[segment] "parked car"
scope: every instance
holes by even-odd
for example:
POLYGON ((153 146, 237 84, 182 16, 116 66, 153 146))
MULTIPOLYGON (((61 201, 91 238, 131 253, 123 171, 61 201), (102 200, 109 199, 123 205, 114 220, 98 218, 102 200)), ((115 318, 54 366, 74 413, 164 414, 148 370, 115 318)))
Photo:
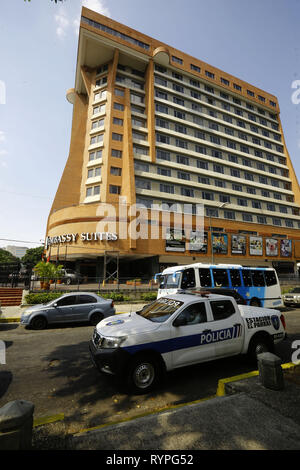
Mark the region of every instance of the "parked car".
POLYGON ((283 295, 283 301, 286 306, 295 306, 300 305, 300 287, 296 287, 292 289, 291 290, 291 291, 283 295))
POLYGON ((157 299, 139 312, 120 314, 116 317, 108 318, 97 324, 89 344, 91 360, 99 371, 116 375, 133 393, 146 393, 159 383, 164 373, 180 367, 246 353, 253 361, 257 361, 258 354, 273 350, 274 346, 285 338, 285 317, 277 310, 245 305, 238 305, 233 297, 213 294, 195 294, 184 292, 157 299))
POLYGON ((73 284, 83 283, 83 276, 81 276, 81 274, 71 269, 62 269, 62 282, 68 285, 73 284))
POLYGON ((110 299, 105 299, 91 292, 80 292, 76 293, 65 294, 60 297, 45 304, 41 304, 30 307, 22 313, 20 324, 35 329, 45 329, 47 325, 57 323, 78 322, 82 322, 86 321, 95 326, 103 319, 107 317, 115 314, 114 302, 110 299))

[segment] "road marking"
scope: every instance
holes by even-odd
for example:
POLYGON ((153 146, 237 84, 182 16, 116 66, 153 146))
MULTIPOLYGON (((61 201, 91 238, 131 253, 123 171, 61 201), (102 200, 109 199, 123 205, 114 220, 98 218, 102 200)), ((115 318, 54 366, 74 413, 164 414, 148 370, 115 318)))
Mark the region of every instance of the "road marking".
POLYGON ((41 426, 47 424, 53 423, 55 422, 64 420, 64 413, 60 413, 60 414, 38 418, 35 418, 33 423, 33 427, 41 426))

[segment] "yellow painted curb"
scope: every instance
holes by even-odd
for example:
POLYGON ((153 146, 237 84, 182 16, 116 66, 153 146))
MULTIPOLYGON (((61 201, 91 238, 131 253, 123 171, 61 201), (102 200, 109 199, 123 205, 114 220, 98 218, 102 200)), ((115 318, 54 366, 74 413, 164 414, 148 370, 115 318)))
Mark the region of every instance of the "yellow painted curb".
POLYGON ((236 381, 241 380, 259 375, 259 372, 257 371, 253 371, 251 372, 235 376, 229 378, 221 379, 218 381, 218 385, 217 389, 216 396, 220 397, 226 395, 225 390, 225 384, 228 383, 236 381))
MULTIPOLYGON (((235 376, 229 378, 221 379, 218 381, 218 385, 216 395, 218 397, 224 396, 226 395, 225 390, 225 384, 228 383, 245 379, 257 376, 259 375, 259 371, 256 370, 251 372, 235 376)), ((282 369, 284 370, 296 367, 296 364, 292 363, 286 363, 281 365, 282 369)))
POLYGON ((170 410, 172 410, 186 406, 200 403, 215 398, 215 395, 207 397, 192 402, 175 405, 170 406, 161 408, 151 411, 140 414, 133 417, 128 418, 118 421, 111 422, 102 424, 102 425, 97 426, 79 431, 77 434, 81 434, 83 433, 101 429, 106 427, 109 426, 120 424, 132 421, 136 419, 152 415, 157 414, 170 410))
POLYGON ((0 318, 0 323, 7 323, 20 322, 21 318, 0 318))
POLYGON ((35 418, 33 423, 33 427, 41 426, 47 424, 53 423, 55 422, 64 420, 64 414, 62 413, 56 415, 38 418, 35 418))

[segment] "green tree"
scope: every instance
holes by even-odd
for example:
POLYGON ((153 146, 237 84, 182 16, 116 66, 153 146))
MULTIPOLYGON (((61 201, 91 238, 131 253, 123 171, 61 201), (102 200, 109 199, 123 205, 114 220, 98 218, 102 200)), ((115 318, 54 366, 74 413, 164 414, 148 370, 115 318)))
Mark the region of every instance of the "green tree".
POLYGON ((23 257, 22 256, 21 262, 27 266, 31 267, 35 266, 38 262, 42 260, 42 256, 44 251, 44 246, 40 246, 40 247, 28 249, 23 257))
POLYGON ((16 257, 6 250, 1 248, 0 249, 0 263, 7 263, 16 262, 20 262, 20 259, 16 257))

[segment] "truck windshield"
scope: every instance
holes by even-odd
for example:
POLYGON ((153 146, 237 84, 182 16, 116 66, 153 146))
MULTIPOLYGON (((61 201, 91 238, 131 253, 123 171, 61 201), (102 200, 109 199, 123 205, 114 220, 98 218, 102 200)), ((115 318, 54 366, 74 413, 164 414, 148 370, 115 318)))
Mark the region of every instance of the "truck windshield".
POLYGON ((164 322, 176 311, 183 305, 183 302, 170 299, 166 298, 161 298, 156 301, 143 308, 140 312, 137 312, 139 315, 153 322, 160 322, 160 323, 164 322))
POLYGON ((179 287, 180 276, 181 272, 173 272, 175 273, 163 275, 160 281, 161 281, 160 285, 160 289, 164 289, 177 288, 179 287))

